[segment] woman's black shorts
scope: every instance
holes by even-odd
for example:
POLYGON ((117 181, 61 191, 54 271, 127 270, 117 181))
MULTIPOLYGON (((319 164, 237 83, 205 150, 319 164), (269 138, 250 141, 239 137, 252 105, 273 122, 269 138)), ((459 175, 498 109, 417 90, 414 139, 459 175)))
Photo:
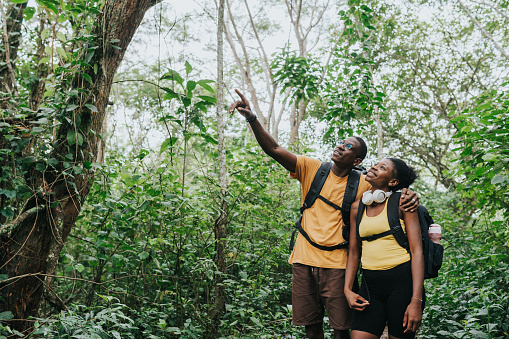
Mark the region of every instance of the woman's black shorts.
POLYGON ((352 330, 367 332, 380 337, 387 323, 390 336, 391 335, 398 338, 413 338, 416 333, 404 333, 403 318, 407 307, 410 303, 413 292, 411 268, 411 262, 409 261, 400 265, 388 270, 362 270, 362 280, 359 294, 371 303, 362 311, 354 311, 352 326, 352 330))

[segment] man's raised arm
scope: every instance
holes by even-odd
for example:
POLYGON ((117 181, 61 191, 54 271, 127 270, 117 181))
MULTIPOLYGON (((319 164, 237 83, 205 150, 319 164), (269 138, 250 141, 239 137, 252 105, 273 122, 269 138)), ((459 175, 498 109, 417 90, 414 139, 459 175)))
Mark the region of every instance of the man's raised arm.
POLYGON ((291 172, 295 172, 297 160, 297 156, 280 146, 270 134, 266 131, 258 120, 255 114, 251 111, 249 103, 242 93, 236 89, 234 90, 239 96, 241 100, 235 102, 231 105, 229 110, 232 115, 236 109, 241 115, 245 117, 247 122, 250 123, 253 132, 257 141, 265 153, 271 157, 279 163, 285 168, 291 172))

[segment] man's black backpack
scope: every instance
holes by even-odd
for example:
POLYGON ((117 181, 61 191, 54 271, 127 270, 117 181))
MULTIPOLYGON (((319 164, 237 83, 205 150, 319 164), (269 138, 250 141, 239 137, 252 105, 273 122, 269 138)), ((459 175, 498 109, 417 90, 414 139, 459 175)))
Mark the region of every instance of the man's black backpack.
MULTIPOLYGON (((442 265, 443 255, 444 249, 442 245, 432 242, 429 237, 428 231, 430 225, 434 223, 432 218, 427 210, 424 206, 420 205, 417 210, 421 230, 421 234, 423 245, 423 249, 425 269, 424 279, 438 277, 438 272, 442 265)), ((410 253, 408 240, 401 226, 399 218, 399 208, 400 192, 394 192, 390 197, 387 203, 387 211, 390 230, 385 232, 365 237, 359 237, 359 227, 364 211, 365 205, 360 200, 356 222, 357 234, 359 241, 372 241, 389 235, 393 235, 399 245, 406 249, 410 253)))
POLYGON ((300 209, 301 215, 295 224, 296 229, 292 234, 290 245, 290 251, 292 251, 294 246, 296 232, 299 231, 311 245, 321 250, 330 251, 348 247, 348 243, 350 226, 350 208, 356 197, 361 174, 361 171, 365 171, 363 168, 353 169, 350 173, 348 178, 343 201, 341 208, 319 194, 320 193, 332 167, 332 162, 323 162, 315 175, 309 190, 300 209), (345 242, 332 246, 326 246, 318 244, 311 240, 309 236, 302 227, 301 222, 304 211, 313 205, 317 198, 318 198, 342 213, 343 220, 345 224, 342 231, 345 242))

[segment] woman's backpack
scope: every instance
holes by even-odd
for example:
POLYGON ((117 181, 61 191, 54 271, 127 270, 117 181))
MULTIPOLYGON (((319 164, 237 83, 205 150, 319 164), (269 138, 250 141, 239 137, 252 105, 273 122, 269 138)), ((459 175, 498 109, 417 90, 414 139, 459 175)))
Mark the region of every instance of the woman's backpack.
MULTIPOLYGON (((438 277, 438 272, 442 265, 444 249, 442 245, 432 242, 428 236, 429 226, 434 223, 432 218, 427 210, 424 206, 420 205, 417 210, 421 230, 421 234, 423 245, 423 249, 425 269, 424 279, 438 277)), ((365 206, 360 200, 356 222, 358 240, 362 241, 372 241, 389 235, 393 235, 399 245, 406 249, 410 254, 408 239, 401 226, 399 218, 399 208, 400 192, 394 192, 390 197, 387 203, 387 211, 390 230, 385 232, 364 237, 359 237, 359 225, 362 219, 365 206)))

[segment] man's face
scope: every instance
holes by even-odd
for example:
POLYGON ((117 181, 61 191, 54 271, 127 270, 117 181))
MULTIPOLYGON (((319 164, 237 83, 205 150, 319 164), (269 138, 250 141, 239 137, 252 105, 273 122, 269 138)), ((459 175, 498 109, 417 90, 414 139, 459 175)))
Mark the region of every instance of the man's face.
POLYGON ((340 163, 346 165, 356 165, 363 160, 359 158, 359 154, 361 146, 357 139, 353 137, 349 137, 341 141, 340 141, 338 145, 335 149, 332 155, 331 160, 336 163, 340 163))

